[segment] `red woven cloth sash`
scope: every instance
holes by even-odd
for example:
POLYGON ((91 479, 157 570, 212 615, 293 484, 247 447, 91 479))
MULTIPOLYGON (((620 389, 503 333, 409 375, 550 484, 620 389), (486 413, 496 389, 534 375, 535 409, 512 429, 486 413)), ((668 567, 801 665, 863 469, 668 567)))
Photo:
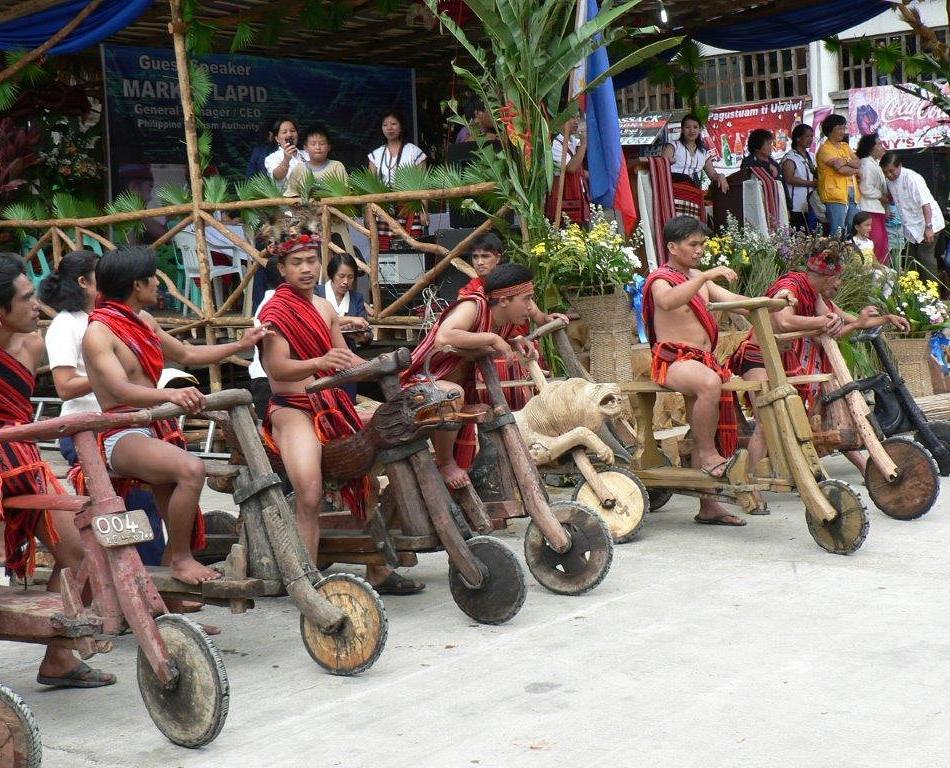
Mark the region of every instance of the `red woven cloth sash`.
MULTIPOLYGON (((660 279, 675 287, 688 281, 689 277, 683 273, 667 265, 658 268, 649 274, 644 285, 643 296, 643 314, 649 341, 651 345, 656 344, 656 337, 653 319, 654 315, 654 301, 652 293, 652 285, 660 279)), ((715 318, 709 310, 702 295, 698 292, 689 300, 688 305, 703 327, 709 338, 711 349, 715 351, 718 340, 718 325, 715 318)))
POLYGON ((664 264, 668 258, 666 243, 663 233, 664 226, 675 214, 675 209, 670 161, 665 156, 648 157, 650 179, 652 190, 652 224, 658 264, 664 264))
POLYGON ((779 210, 778 186, 776 180, 769 171, 764 168, 754 166, 749 169, 762 185, 767 223, 769 231, 775 231, 780 225, 779 210))
POLYGON ((149 326, 126 303, 109 300, 101 300, 90 315, 88 323, 99 322, 107 326, 114 335, 132 351, 141 366, 143 371, 153 384, 157 384, 164 366, 164 357, 160 339, 157 333, 149 326))
POLYGON ((706 221, 705 208, 705 196, 702 188, 689 181, 677 181, 672 183, 672 192, 676 215, 690 215, 702 221, 706 221))
MULTIPOLYGON (((0 520, 5 522, 4 542, 7 567, 20 577, 33 572, 35 566, 36 532, 44 523, 54 542, 58 540, 48 511, 32 510, 14 510, 4 514, 1 499, 30 494, 65 493, 49 466, 41 458, 35 442, 0 442, 0 520)), ((29 399, 33 391, 35 380, 33 372, 4 350, 0 349, 0 427, 29 423, 32 419, 32 405, 29 399)))
MULTIPOLYGON (((165 419, 152 422, 149 426, 155 433, 157 438, 187 452, 187 445, 175 419, 165 419)), ((203 550, 206 545, 206 530, 200 507, 196 507, 195 519, 190 544, 192 550, 197 551, 203 550)), ((117 496, 125 498, 131 490, 140 487, 145 487, 149 484, 136 478, 112 477, 112 484, 117 496)), ((75 463, 66 475, 74 487, 78 495, 87 495, 86 483, 81 463, 75 463)), ((97 437, 100 453, 105 463, 105 440, 112 436, 129 428, 123 427, 100 432, 97 437)), ((106 413, 127 413, 139 410, 133 407, 119 405, 107 410, 106 413)))
MULTIPOLYGON (((341 400, 350 406, 350 400, 346 397, 341 398, 336 395, 340 390, 333 390, 312 394, 278 394, 272 395, 263 423, 263 437, 265 446, 279 457, 280 453, 272 432, 272 413, 280 408, 290 408, 304 412, 312 418, 315 435, 323 445, 334 439, 352 434, 362 428, 362 421, 356 416, 356 427, 339 407, 341 400)), ((370 491, 369 477, 364 476, 345 482, 340 489, 342 499, 347 507, 357 519, 366 520, 366 506, 370 491)))
MULTIPOLYGON (((491 330, 491 315, 487 299, 482 290, 475 290, 474 279, 465 287, 474 289, 469 293, 462 296, 444 311, 439 319, 413 351, 411 365, 401 374, 401 383, 404 388, 423 376, 425 358, 435 347, 435 341, 440 325, 451 311, 467 300, 477 304, 477 318, 470 332, 487 332, 491 330)), ((477 431, 474 424, 465 424, 457 433, 454 449, 454 458, 459 467, 466 469, 470 467, 477 451, 477 431)), ((445 379, 466 361, 457 354, 438 352, 432 356, 430 363, 430 372, 434 379, 445 379)), ((462 382, 466 404, 474 404, 478 402, 476 390, 476 379, 474 373, 468 381, 462 382)))
MULTIPOLYGON (((272 325, 286 340, 295 359, 302 360, 312 359, 326 354, 333 346, 329 327, 312 302, 312 298, 303 296, 286 283, 278 287, 258 317, 262 323, 272 325)), ((283 407, 292 407, 313 415, 315 433, 322 443, 352 434, 362 429, 362 422, 346 393, 339 389, 333 389, 310 396, 305 394, 274 396, 287 400, 283 407)), ((354 515, 360 518, 365 517, 365 507, 369 492, 368 478, 362 477, 347 483, 342 490, 343 496, 354 515)), ((271 440, 270 448, 279 455, 270 430, 270 415, 276 399, 272 399, 265 421, 265 438, 271 440)), ((337 371, 329 371, 328 376, 337 371)))
MULTIPOLYGON (((676 362, 692 360, 698 361, 717 374, 724 383, 732 378, 732 372, 728 367, 720 364, 712 352, 674 342, 662 342, 653 346, 651 377, 657 384, 665 385, 669 366, 676 362)), ((735 453, 738 446, 738 431, 735 393, 723 391, 720 398, 719 428, 716 434, 716 446, 722 456, 728 457, 735 453)))

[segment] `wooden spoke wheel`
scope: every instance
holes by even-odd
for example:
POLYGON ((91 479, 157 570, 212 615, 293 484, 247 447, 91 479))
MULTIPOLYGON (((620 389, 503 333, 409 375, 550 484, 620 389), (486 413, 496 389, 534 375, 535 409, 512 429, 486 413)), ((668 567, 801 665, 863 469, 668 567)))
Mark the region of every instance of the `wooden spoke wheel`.
POLYGON ((137 677, 139 689, 147 710, 154 723, 167 738, 179 746, 194 748, 205 746, 215 739, 222 729, 228 714, 230 690, 227 674, 218 651, 198 624, 180 615, 167 614, 156 618, 156 624, 167 653, 178 672, 178 678, 170 688, 165 688, 158 679, 143 651, 139 648, 137 660, 137 677))
POLYGON ((305 616, 301 615, 300 624, 301 637, 308 652, 315 662, 331 674, 346 676, 356 675, 370 668, 379 657, 385 645, 388 634, 388 621, 382 600, 372 587, 364 580, 351 574, 340 573, 327 576, 318 581, 315 588, 319 595, 341 610, 346 615, 343 624, 336 632, 325 633, 311 623, 305 616))
MULTIPOLYGON (((942 460, 938 459, 937 462, 941 476, 946 476, 950 475, 950 421, 942 420, 933 420, 929 422, 929 426, 938 440, 948 449, 948 454, 942 460)), ((926 447, 926 443, 918 432, 914 437, 918 443, 926 447)))
POLYGON ((566 553, 558 553, 549 546, 534 521, 529 522, 524 541, 524 553, 529 570, 540 584, 553 592, 566 595, 580 595, 596 587, 605 577, 611 566, 613 554, 613 540, 608 526, 598 513, 586 506, 577 502, 556 502, 550 506, 551 511, 571 537, 571 547, 566 553))
POLYGON ((42 760, 42 746, 39 730, 31 710, 21 698, 7 687, 0 685, 0 765, 4 768, 40 768, 42 760))
POLYGON ((849 484, 834 478, 819 482, 819 487, 837 514, 831 521, 826 522, 818 520, 806 513, 806 522, 810 533, 818 545, 827 551, 837 554, 849 554, 857 551, 863 543, 868 533, 870 521, 867 510, 861 498, 849 484))
POLYGON ((908 436, 895 436, 882 441, 884 449, 897 466, 899 474, 895 481, 888 481, 869 457, 864 476, 867 491, 875 505, 888 516, 901 520, 912 520, 920 517, 929 511, 940 493, 940 479, 938 466, 928 450, 908 436))
POLYGON ((480 623, 489 624, 501 624, 507 622, 520 611, 526 596, 526 583, 523 570, 514 553, 500 541, 489 536, 474 536, 465 543, 482 567, 484 579, 480 587, 474 588, 467 584, 453 563, 450 563, 449 574, 450 591, 458 607, 467 615, 480 623))
POLYGON ((641 529, 649 497, 647 490, 637 476, 628 470, 620 468, 610 468, 598 473, 598 477, 608 488, 616 500, 616 505, 609 509, 601 504, 595 492, 583 478, 575 486, 572 499, 597 512, 607 525, 614 543, 618 544, 630 542, 641 529))

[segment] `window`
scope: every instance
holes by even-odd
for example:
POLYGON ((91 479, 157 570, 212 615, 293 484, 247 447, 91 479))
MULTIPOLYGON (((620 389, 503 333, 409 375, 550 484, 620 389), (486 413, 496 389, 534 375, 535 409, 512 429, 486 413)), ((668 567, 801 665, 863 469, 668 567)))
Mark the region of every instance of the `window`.
MULTIPOLYGON (((879 73, 875 65, 871 62, 855 59, 845 45, 842 49, 839 57, 841 72, 841 80, 844 90, 906 82, 902 69, 898 66, 890 77, 879 73)), ((905 53, 916 54, 918 47, 918 40, 912 31, 885 35, 869 38, 873 43, 890 44, 897 43, 905 53)), ((943 44, 948 42, 948 28, 934 29, 934 31, 943 44)))
MULTIPOLYGON (((808 47, 799 47, 767 52, 722 54, 706 57, 701 62, 700 76, 701 82, 699 101, 711 107, 787 97, 808 95, 808 47)), ((653 85, 646 79, 617 91, 618 110, 623 114, 654 111, 670 111, 684 107, 683 100, 667 85, 653 85)))

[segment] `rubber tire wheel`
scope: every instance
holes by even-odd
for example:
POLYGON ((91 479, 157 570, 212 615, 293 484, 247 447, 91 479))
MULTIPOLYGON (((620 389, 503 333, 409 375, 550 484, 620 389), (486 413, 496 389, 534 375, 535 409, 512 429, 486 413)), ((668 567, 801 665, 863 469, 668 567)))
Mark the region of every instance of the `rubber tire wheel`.
POLYGON ((449 581, 450 591, 458 607, 467 615, 479 623, 496 625, 507 622, 520 611, 527 594, 526 580, 523 569, 515 554, 502 542, 489 536, 474 536, 465 542, 472 554, 483 566, 484 580, 481 586, 474 589, 465 583, 453 562, 449 567, 449 581))
POLYGON ((939 495, 941 486, 938 465, 926 448, 908 436, 895 436, 884 440, 882 444, 902 474, 893 482, 887 481, 869 457, 866 465, 864 479, 870 498, 879 509, 891 518, 902 520, 917 520, 931 509, 939 495), (916 506, 909 507, 901 501, 916 497, 921 498, 916 506), (914 471, 903 472, 908 467, 912 467, 914 471), (909 490, 919 491, 910 496, 909 490))
MULTIPOLYGON (((946 446, 948 450, 948 455, 941 460, 936 460, 938 465, 940 475, 945 477, 950 475, 950 421, 944 420, 934 420, 929 422, 929 426, 934 433, 938 440, 946 446)), ((913 438, 920 444, 927 447, 920 433, 916 433, 913 438)))
POLYGON ((524 541, 524 552, 529 571, 542 586, 554 593, 575 596, 589 592, 603 581, 612 564, 614 543, 608 526, 601 516, 591 508, 575 501, 563 501, 550 504, 551 513, 566 528, 572 539, 572 547, 565 553, 561 554, 551 549, 533 520, 528 525, 524 541))
POLYGON ((341 629, 333 633, 323 633, 302 614, 300 618, 300 631, 303 642, 312 659, 322 668, 333 675, 350 676, 359 674, 370 668, 380 656, 385 646, 388 635, 388 621, 383 602, 371 585, 363 579, 352 574, 338 573, 321 578, 314 586, 319 595, 344 612, 346 619, 341 629))
POLYGON ((195 748, 205 746, 215 739, 222 729, 228 714, 230 693, 229 681, 221 656, 207 635, 198 624, 179 614, 165 614, 154 620, 168 654, 179 672, 178 680, 172 689, 163 689, 141 647, 137 657, 137 678, 139 689, 148 712, 158 729, 172 742, 182 747, 195 748))
MULTIPOLYGON (((656 487, 647 488, 649 500, 649 510, 651 513, 660 510, 664 505, 668 503, 674 494, 672 489, 656 487)), ((661 452, 664 462, 664 466, 671 467, 672 463, 667 455, 661 452)))
MULTIPOLYGON (((14 756, 13 768, 40 768, 42 761, 42 744, 39 729, 32 712, 24 700, 7 687, 0 685, 0 729, 5 725, 12 733, 14 756)), ((0 730, 0 736, 7 736, 0 730)))
POLYGON ((643 525, 649 497, 648 491, 638 477, 629 470, 617 467, 610 467, 598 473, 599 477, 617 496, 618 505, 624 504, 628 509, 632 507, 634 511, 623 514, 615 508, 607 509, 602 506, 593 490, 582 476, 574 488, 572 499, 596 511, 608 526, 614 543, 619 544, 627 543, 637 536, 643 525))
POLYGON ((820 547, 831 553, 845 555, 857 551, 866 539, 870 524, 870 518, 866 507, 861 497, 848 483, 835 479, 827 479, 817 484, 838 515, 828 523, 818 521, 806 512, 806 521, 809 532, 820 547))

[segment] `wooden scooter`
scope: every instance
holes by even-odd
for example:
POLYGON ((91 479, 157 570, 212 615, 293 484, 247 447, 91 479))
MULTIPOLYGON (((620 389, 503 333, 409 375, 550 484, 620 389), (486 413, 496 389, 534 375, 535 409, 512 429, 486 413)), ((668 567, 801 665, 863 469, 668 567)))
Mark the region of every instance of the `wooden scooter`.
POLYGON ((652 429, 652 415, 657 393, 673 391, 652 382, 626 382, 620 385, 636 401, 643 447, 639 462, 632 468, 649 490, 651 510, 658 508, 675 493, 737 504, 749 513, 756 509, 755 491, 797 492, 804 503, 808 530, 818 545, 834 554, 850 554, 860 548, 869 531, 869 516, 861 498, 846 482, 828 478, 821 464, 805 409, 794 385, 827 382, 830 374, 790 377, 786 374, 768 314, 790 305, 785 299, 755 298, 741 301, 710 303, 710 311, 747 310, 761 348, 768 381, 749 382, 734 378, 722 386, 726 391, 755 393, 758 417, 762 421, 768 454, 756 467, 748 467, 748 453, 742 448, 727 477, 713 477, 697 469, 672 467, 660 451, 652 429))
POLYGON ((112 650, 111 637, 130 629, 138 642, 137 681, 146 709, 159 730, 176 745, 200 748, 215 739, 227 718, 230 693, 229 681, 220 655, 199 625, 181 615, 169 614, 134 545, 154 536, 146 514, 140 510, 127 511, 121 498, 116 496, 97 443, 96 432, 119 427, 143 426, 153 420, 182 414, 177 407, 165 406, 128 414, 79 414, 0 429, 0 442, 49 440, 72 435, 87 482, 89 497, 50 494, 18 496, 4 499, 5 511, 58 509, 75 513, 85 554, 79 567, 62 569, 60 594, 10 587, 0 587, 0 640, 64 646, 76 650, 83 659, 112 650))
MULTIPOLYGON (((381 599, 367 582, 351 574, 322 575, 309 557, 298 532, 292 508, 283 494, 281 478, 274 472, 261 441, 251 403, 251 394, 245 390, 228 390, 207 396, 204 414, 222 424, 229 443, 241 455, 241 465, 207 465, 209 476, 226 482, 241 513, 229 534, 213 533, 215 546, 221 547, 226 539, 228 555, 221 567, 224 578, 194 586, 173 579, 165 569, 150 568, 161 594, 192 600, 230 606, 232 613, 244 613, 256 598, 288 595, 300 612, 300 635, 311 658, 330 674, 355 675, 373 666, 384 648, 389 625, 381 599)), ((141 423, 151 423, 153 416, 141 423)))
POLYGON ((42 746, 39 729, 30 708, 15 692, 0 683, 0 768, 40 768, 42 760, 42 746))
POLYGON ((831 378, 821 384, 824 394, 817 402, 811 420, 815 445, 820 455, 866 449, 869 455, 864 474, 865 485, 872 500, 881 511, 894 519, 907 520, 919 518, 931 509, 940 494, 939 467, 929 451, 908 435, 895 435, 885 437, 849 370, 836 341, 823 333, 795 332, 778 334, 776 338, 783 341, 806 337, 820 345, 832 369, 831 378))

